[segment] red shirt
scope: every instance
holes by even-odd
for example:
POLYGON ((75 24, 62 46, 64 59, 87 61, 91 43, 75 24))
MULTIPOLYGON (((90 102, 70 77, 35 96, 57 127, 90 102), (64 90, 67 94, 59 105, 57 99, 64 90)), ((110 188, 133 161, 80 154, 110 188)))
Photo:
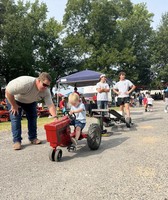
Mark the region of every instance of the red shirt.
POLYGON ((91 98, 95 101, 97 100, 97 96, 95 95, 91 98))
POLYGON ((148 102, 147 98, 145 96, 143 99, 143 103, 145 106, 148 102))
POLYGON ((60 109, 61 109, 65 107, 65 103, 64 100, 61 100, 59 104, 60 109))

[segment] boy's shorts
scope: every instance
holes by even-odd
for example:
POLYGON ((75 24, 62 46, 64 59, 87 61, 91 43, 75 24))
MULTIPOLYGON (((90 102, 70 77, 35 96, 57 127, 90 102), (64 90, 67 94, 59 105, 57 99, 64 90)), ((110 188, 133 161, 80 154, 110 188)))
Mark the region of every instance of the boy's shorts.
POLYGON ((80 127, 81 129, 81 130, 85 127, 86 123, 82 123, 78 120, 75 120, 71 122, 71 125, 74 125, 76 127, 80 127))
POLYGON ((124 105, 126 103, 130 103, 130 97, 122 97, 124 98, 118 97, 117 101, 118 105, 124 105))

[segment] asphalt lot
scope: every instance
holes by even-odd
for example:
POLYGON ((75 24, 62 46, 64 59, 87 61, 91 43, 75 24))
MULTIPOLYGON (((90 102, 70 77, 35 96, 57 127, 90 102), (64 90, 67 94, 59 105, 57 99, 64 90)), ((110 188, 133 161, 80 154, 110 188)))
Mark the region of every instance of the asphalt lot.
MULTIPOLYGON (((80 148, 75 152, 68 152, 66 148, 63 148, 63 157, 61 162, 51 162, 48 157, 48 153, 50 148, 49 143, 46 142, 45 129, 38 129, 38 137, 43 140, 43 144, 36 146, 28 144, 26 130, 23 130, 23 149, 20 151, 14 151, 12 148, 12 140, 10 132, 5 132, 0 129, 0 199, 5 200, 71 200, 154 200, 168 200, 168 113, 164 113, 164 103, 161 101, 154 101, 154 111, 145 113, 142 107, 131 108, 131 112, 134 125, 131 129, 121 126, 109 128, 107 130, 111 133, 109 137, 103 137, 100 148, 96 151, 90 151, 85 140, 80 141, 80 148)), ((86 131, 89 124, 97 120, 93 118, 87 118, 87 124, 86 131)))

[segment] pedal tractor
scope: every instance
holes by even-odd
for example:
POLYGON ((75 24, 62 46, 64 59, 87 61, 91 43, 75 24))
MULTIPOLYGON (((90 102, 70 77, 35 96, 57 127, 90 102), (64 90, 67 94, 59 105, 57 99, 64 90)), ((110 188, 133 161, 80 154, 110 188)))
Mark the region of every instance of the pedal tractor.
MULTIPOLYGON (((70 125, 71 125, 71 121, 75 119, 75 117, 71 115, 68 114, 68 115, 61 118, 62 119, 56 120, 55 121, 48 124, 44 125, 44 127, 46 131, 46 138, 52 148, 49 153, 49 158, 51 161, 55 161, 58 162, 61 160, 62 156, 62 149, 58 148, 61 147, 67 147, 68 151, 75 150, 76 150, 76 147, 72 144, 71 139, 71 137, 75 137, 75 129, 74 132, 71 132, 70 125)), ((88 130, 88 133, 83 133, 82 131, 79 140, 86 138, 87 139, 87 143, 90 149, 92 150, 96 150, 99 148, 101 141, 101 129, 99 125, 97 124, 91 124, 88 130)))

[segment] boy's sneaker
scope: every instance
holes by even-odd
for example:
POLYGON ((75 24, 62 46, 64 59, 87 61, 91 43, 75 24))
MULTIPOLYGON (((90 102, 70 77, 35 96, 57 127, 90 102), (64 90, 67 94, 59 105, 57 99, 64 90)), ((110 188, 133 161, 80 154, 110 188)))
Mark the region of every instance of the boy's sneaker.
POLYGON ((71 137, 71 141, 76 147, 78 145, 77 140, 73 137, 71 137))
POLYGON ((167 113, 167 110, 165 108, 164 112, 167 113))
POLYGON ((42 143, 42 141, 36 138, 37 139, 35 139, 29 142, 32 144, 33 144, 37 145, 42 143))
POLYGON ((21 150, 21 143, 19 142, 15 142, 13 145, 13 149, 16 150, 21 150))

